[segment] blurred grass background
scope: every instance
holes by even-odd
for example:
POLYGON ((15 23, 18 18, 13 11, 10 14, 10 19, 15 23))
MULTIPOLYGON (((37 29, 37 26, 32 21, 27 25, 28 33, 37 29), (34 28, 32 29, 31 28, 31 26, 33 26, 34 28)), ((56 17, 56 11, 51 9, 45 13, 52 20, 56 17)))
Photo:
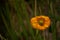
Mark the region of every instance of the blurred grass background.
POLYGON ((60 40, 60 0, 0 0, 0 40, 60 40), (44 15, 49 16, 51 20, 51 24, 49 28, 43 31, 38 30, 37 32, 36 29, 33 29, 31 23, 30 22, 31 18, 37 16, 41 16, 39 15, 44 15))

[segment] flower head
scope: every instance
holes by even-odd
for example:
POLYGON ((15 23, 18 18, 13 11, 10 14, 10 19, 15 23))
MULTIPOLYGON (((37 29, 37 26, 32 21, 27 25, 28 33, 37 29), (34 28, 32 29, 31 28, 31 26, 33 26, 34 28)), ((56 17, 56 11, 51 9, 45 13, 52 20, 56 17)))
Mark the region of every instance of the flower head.
POLYGON ((31 20, 32 27, 36 29, 43 30, 44 30, 50 26, 50 20, 48 16, 35 16, 37 17, 33 17, 31 20))

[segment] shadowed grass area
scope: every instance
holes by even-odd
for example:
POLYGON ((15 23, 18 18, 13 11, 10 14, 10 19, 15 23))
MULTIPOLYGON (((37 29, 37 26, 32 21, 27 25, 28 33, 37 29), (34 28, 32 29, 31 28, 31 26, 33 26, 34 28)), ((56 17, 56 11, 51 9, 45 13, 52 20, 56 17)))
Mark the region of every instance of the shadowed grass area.
MULTIPOLYGON (((59 6, 58 3, 59 3, 59 0, 7 0, 5 1, 4 0, 3 1, 2 0, 0 1, 0 16, 1 18, 0 19, 2 19, 1 23, 0 24, 3 23, 2 26, 0 28, 3 33, 0 33, 1 36, 0 36, 1 40, 4 39, 4 40, 57 40, 57 39, 59 40, 57 37, 58 37, 56 33, 57 33, 57 26, 56 25, 57 25, 57 21, 60 21, 60 15, 59 14, 60 12, 59 12, 59 7, 58 7, 59 6), (31 18, 35 17, 35 16, 40 16, 40 15, 48 16, 50 19, 51 20, 51 24, 50 27, 45 30, 42 31, 41 30, 35 29, 34 28, 33 29, 31 24, 31 18), (4 36, 2 35, 4 33, 4 36), (4 28, 2 29, 2 28, 4 28), (5 33, 5 32, 7 32, 5 33), (51 35, 49 36, 49 35, 51 35), (50 37, 50 36, 52 36, 50 37), (56 4, 56 5, 55 5, 56 4), (57 5, 58 5, 58 6, 57 5), (4 29, 4 30, 3 30, 4 29), (5 32, 4 31, 5 31, 5 32)), ((59 38, 60 38, 60 37, 59 38)))

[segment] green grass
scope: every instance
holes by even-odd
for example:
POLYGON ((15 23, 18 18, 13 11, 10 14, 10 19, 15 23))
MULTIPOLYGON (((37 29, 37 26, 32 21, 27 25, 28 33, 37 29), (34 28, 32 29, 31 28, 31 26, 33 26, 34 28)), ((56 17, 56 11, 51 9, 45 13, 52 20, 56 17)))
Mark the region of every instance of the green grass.
MULTIPOLYGON (((23 40, 46 40, 45 36, 43 36, 43 33, 45 30, 44 31, 41 31, 41 30, 36 30, 36 29, 32 28, 32 26, 31 24, 30 21, 32 17, 39 16, 39 15, 47 15, 48 17, 50 17, 51 20, 51 25, 50 26, 51 26, 52 33, 51 34, 52 34, 52 40, 57 40, 57 38, 56 37, 58 37, 56 35, 57 30, 56 30, 56 23, 57 21, 60 21, 60 16, 58 16, 56 15, 57 13, 56 12, 57 12, 57 9, 54 6, 57 6, 53 4, 56 3, 55 1, 46 0, 45 2, 44 0, 39 0, 38 1, 36 0, 34 1, 34 0, 30 0, 27 2, 25 0, 15 0, 15 1, 13 1, 13 3, 14 4, 13 7, 16 13, 11 13, 10 8, 9 8, 12 4, 10 4, 10 6, 9 6, 9 2, 7 2, 5 3, 5 7, 2 8, 0 7, 2 10, 0 10, 0 15, 1 15, 4 24, 7 30, 7 32, 6 33, 8 34, 8 37, 7 38, 5 38, 7 40, 11 39, 11 40, 19 40, 19 39, 22 40, 23 39, 23 40), (12 18, 11 18, 12 14, 14 15, 14 14, 16 14, 16 17, 18 21, 17 20, 18 24, 17 27, 18 27, 18 31, 17 32, 14 30, 14 27, 15 25, 13 25, 12 18), (29 6, 32 12, 32 13, 31 12, 29 13, 30 10, 29 11, 27 6, 29 6), (47 9, 47 12, 44 12, 45 8, 47 9), (47 7, 45 7, 45 4, 47 7), (24 21, 26 22, 24 23, 24 21), (17 32, 19 33, 17 34, 17 32), (37 2, 35 3, 35 2, 37 2), (28 3, 26 4, 26 3, 28 3), (5 12, 3 13, 3 12, 5 12), (21 30, 21 29, 23 29, 21 30), (18 34, 20 34, 18 35, 18 34), (28 4, 28 5, 27 4, 28 4), (27 5, 27 6, 26 6, 27 5), (10 38, 9 37, 10 37, 10 38)), ((4 30, 5 31, 5 30, 4 30)), ((48 30, 49 31, 49 30, 48 30)), ((49 39, 48 40, 49 40, 49 39)))

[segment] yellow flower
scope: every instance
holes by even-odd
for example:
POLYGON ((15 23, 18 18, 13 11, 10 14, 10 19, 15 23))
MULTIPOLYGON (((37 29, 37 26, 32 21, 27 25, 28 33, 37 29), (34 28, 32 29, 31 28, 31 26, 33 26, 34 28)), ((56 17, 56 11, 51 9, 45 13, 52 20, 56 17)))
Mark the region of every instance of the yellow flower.
POLYGON ((43 30, 47 29, 50 25, 50 20, 48 16, 35 16, 37 17, 33 17, 31 20, 32 27, 39 30, 43 30))

